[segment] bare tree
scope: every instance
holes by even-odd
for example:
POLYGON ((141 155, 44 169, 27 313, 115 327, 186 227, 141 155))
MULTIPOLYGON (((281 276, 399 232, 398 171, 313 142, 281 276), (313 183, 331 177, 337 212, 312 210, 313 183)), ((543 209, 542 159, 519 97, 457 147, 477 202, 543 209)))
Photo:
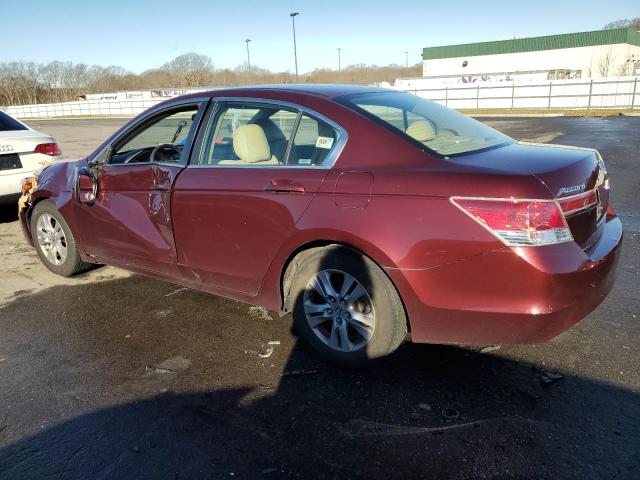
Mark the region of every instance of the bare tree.
MULTIPOLYGON (((295 75, 288 71, 274 72, 254 65, 242 64, 234 69, 215 69, 211 57, 194 53, 187 53, 177 57, 158 68, 135 74, 117 66, 107 67, 56 61, 45 64, 36 64, 32 62, 16 62, 0 63, 0 105, 11 105, 60 102, 75 100, 82 94, 165 88, 183 88, 280 83, 294 83, 295 75)), ((386 81, 391 82, 397 77, 421 76, 421 64, 407 67, 396 65, 382 66, 355 64, 342 68, 341 72, 329 69, 318 69, 300 76, 300 81, 310 83, 351 83, 368 84, 386 81)))
POLYGON ((615 29, 622 28, 631 28, 636 30, 640 30, 640 17, 629 19, 621 19, 614 21, 610 22, 603 26, 603 30, 615 29))
POLYGON ((211 85, 214 79, 214 72, 212 59, 210 57, 191 52, 178 56, 160 68, 168 72, 172 87, 202 87, 211 85))
POLYGON ((608 77, 613 65, 615 58, 613 51, 610 46, 601 56, 598 62, 597 69, 598 67, 598 73, 603 77, 608 77))

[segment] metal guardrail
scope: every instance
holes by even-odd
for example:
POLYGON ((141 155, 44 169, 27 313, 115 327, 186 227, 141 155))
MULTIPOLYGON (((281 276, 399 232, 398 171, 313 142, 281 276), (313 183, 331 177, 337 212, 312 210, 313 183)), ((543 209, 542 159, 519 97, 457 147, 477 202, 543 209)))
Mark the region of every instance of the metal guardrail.
POLYGON ((622 97, 628 99, 628 103, 612 102, 598 102, 597 108, 620 108, 629 109, 640 108, 640 97, 639 78, 634 79, 599 81, 554 83, 550 81, 545 83, 500 85, 501 84, 478 83, 474 86, 447 86, 435 88, 407 88, 397 87, 401 90, 418 95, 443 104, 448 107, 453 102, 475 102, 475 108, 480 109, 480 102, 495 100, 510 102, 510 107, 498 107, 486 106, 483 108, 513 109, 518 108, 533 108, 562 109, 573 108, 589 110, 594 107, 594 99, 602 99, 611 98, 618 99, 622 97), (615 84, 617 90, 619 85, 630 85, 629 91, 623 92, 595 92, 594 87, 600 85, 610 87, 615 84), (573 98, 585 98, 584 103, 570 106, 564 105, 553 105, 553 99, 570 99, 573 98), (546 100, 546 106, 537 105, 533 106, 520 105, 516 107, 516 102, 521 100, 546 100), (560 89, 566 90, 567 87, 582 87, 589 90, 582 93, 563 93, 560 89), (547 88, 547 94, 527 94, 521 95, 522 90, 540 89, 547 88), (480 93, 489 90, 506 90, 508 95, 493 95, 485 96, 480 93), (451 96, 451 92, 459 92, 457 91, 475 92, 475 96, 451 96), (435 95, 429 95, 431 91, 435 95))

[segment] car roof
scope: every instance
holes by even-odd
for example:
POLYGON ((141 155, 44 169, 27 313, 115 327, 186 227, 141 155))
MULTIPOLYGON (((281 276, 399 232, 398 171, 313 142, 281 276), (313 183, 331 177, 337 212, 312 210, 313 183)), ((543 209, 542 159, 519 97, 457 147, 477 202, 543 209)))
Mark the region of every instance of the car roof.
POLYGON ((345 95, 385 91, 395 91, 390 89, 386 89, 374 86, 337 84, 275 84, 271 85, 263 85, 240 87, 222 88, 205 92, 205 94, 212 97, 223 96, 228 93, 235 96, 242 92, 248 96, 258 95, 262 92, 278 92, 296 94, 306 94, 323 97, 331 99, 345 95))

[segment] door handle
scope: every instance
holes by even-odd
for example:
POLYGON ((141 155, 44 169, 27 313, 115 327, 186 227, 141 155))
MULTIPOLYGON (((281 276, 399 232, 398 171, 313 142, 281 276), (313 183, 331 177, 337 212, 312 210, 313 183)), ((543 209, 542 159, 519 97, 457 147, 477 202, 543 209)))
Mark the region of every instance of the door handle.
POLYGON ((283 193, 304 193, 305 189, 303 185, 299 183, 293 181, 289 179, 273 179, 265 188, 266 191, 280 192, 283 193))

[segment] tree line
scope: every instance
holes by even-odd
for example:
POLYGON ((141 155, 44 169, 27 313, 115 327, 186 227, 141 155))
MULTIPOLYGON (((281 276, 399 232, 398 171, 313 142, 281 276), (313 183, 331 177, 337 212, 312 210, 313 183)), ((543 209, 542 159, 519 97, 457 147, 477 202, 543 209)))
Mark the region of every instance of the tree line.
MULTIPOLYGON (((179 56, 159 67, 136 74, 117 66, 104 67, 95 65, 91 66, 81 63, 55 61, 44 64, 21 61, 0 63, 0 105, 4 106, 61 102, 75 100, 81 95, 92 93, 104 93, 127 90, 144 90, 166 88, 186 88, 231 86, 296 82, 295 75, 289 72, 274 72, 261 68, 244 64, 234 69, 215 67, 210 57, 194 53, 188 53, 179 56)), ((366 84, 385 81, 390 82, 399 77, 421 76, 421 65, 417 64, 407 68, 399 65, 379 66, 357 64, 345 67, 340 72, 329 69, 318 69, 300 76, 298 81, 305 83, 353 83, 366 84)))

